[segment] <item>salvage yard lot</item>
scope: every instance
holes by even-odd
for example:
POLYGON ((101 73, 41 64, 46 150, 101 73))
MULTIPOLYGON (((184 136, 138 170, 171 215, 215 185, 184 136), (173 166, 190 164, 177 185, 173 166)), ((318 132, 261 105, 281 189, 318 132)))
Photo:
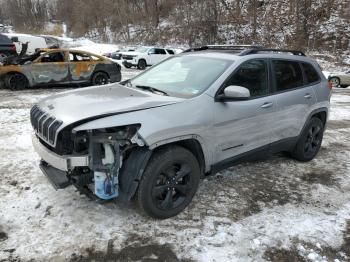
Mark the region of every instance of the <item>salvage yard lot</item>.
MULTIPOLYGON (((133 202, 129 207, 118 203, 99 204, 81 195, 72 187, 59 191, 55 191, 38 168, 39 157, 35 154, 31 145, 32 131, 29 120, 29 109, 37 100, 66 89, 38 89, 16 92, 0 89, 0 261, 48 261, 75 261, 104 260, 129 261, 145 259, 163 261, 241 261, 262 260, 283 261, 288 258, 293 261, 350 260, 350 88, 334 90, 331 102, 331 113, 321 150, 313 162, 301 163, 281 154, 268 159, 235 166, 203 180, 193 201, 187 209, 176 217, 161 221, 151 219, 138 214, 133 202)), ((123 80, 141 71, 122 69, 123 80)))

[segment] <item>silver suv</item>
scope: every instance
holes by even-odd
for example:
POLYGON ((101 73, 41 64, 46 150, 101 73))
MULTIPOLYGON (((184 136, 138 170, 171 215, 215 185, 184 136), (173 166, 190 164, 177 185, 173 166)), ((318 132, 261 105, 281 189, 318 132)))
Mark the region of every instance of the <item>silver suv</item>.
POLYGON ((65 92, 46 98, 31 109, 31 122, 34 129, 33 142, 36 151, 42 159, 40 167, 56 189, 72 185, 93 198, 107 200, 116 198, 121 201, 137 200, 141 209, 150 216, 164 219, 178 214, 190 203, 198 187, 200 178, 242 161, 250 159, 260 154, 287 152, 298 161, 309 161, 315 157, 321 145, 324 130, 329 113, 331 90, 317 63, 299 51, 266 49, 254 46, 204 46, 172 57, 129 80, 119 83, 65 92))

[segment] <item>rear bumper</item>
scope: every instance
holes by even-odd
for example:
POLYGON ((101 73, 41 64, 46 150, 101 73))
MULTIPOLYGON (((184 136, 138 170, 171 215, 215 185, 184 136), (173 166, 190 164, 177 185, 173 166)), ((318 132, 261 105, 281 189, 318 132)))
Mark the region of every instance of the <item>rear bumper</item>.
POLYGON ((121 80, 121 74, 120 72, 117 74, 111 74, 110 77, 110 81, 111 83, 120 82, 121 80))
POLYGON ((51 151, 43 145, 35 135, 34 136, 33 134, 32 139, 33 146, 35 150, 42 159, 44 161, 51 166, 62 171, 66 172, 73 169, 75 167, 82 167, 89 166, 89 159, 88 155, 78 156, 64 156, 58 155, 51 151))

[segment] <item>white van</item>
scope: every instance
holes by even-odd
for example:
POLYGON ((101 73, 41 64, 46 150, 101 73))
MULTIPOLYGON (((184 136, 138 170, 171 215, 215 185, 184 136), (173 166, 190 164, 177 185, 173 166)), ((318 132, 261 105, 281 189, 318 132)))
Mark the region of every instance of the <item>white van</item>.
POLYGON ((18 43, 16 40, 16 42, 14 41, 15 46, 16 44, 16 49, 18 53, 20 53, 22 48, 22 43, 24 43, 28 42, 28 48, 26 53, 29 54, 33 54, 37 48, 47 48, 48 46, 44 38, 42 37, 35 36, 26 34, 10 33, 5 33, 4 35, 8 36, 11 39, 16 38, 18 39, 18 43))

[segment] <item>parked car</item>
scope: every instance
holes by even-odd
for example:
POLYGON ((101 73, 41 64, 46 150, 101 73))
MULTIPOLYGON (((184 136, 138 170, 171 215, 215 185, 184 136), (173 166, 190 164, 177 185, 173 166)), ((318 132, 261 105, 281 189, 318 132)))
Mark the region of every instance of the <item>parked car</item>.
POLYGON ((0 34, 0 64, 6 57, 11 56, 13 56, 17 55, 16 47, 15 45, 9 37, 3 34, 0 34))
POLYGON ((155 47, 139 47, 138 49, 132 52, 123 52, 122 58, 123 60, 123 65, 127 68, 132 68, 130 67, 135 66, 139 69, 144 70, 147 66, 151 66, 162 61, 167 58, 175 54, 173 50, 172 49, 168 49, 155 47))
POLYGON ((18 90, 34 86, 56 84, 80 84, 103 85, 109 83, 117 82, 121 80, 121 69, 120 65, 110 60, 98 55, 82 51, 62 49, 42 49, 30 56, 26 56, 15 60, 10 63, 0 67, 0 77, 4 82, 6 87, 13 90, 18 90))
POLYGON ((350 70, 349 70, 345 72, 331 73, 330 74, 328 78, 330 82, 331 82, 334 87, 341 87, 345 88, 348 86, 350 86, 350 70))
POLYGON ((105 54, 105 56, 110 58, 113 59, 117 60, 121 60, 122 58, 123 53, 128 52, 132 52, 136 50, 136 48, 134 47, 125 47, 120 50, 116 50, 115 52, 105 54))
POLYGON ((33 146, 42 159, 40 167, 56 188, 63 188, 72 184, 91 197, 106 199, 117 198, 126 201, 136 198, 141 209, 150 216, 164 219, 178 214, 190 203, 198 187, 199 181, 207 175, 256 156, 266 155, 283 151, 290 152, 292 157, 300 161, 310 161, 315 157, 320 148, 329 112, 331 90, 317 63, 299 51, 265 49, 256 47, 216 46, 208 46, 196 49, 192 49, 168 59, 131 79, 111 86, 70 91, 44 99, 31 109, 30 117, 34 131, 33 146))
POLYGON ((7 33, 3 35, 5 35, 9 37, 10 38, 16 39, 16 41, 13 41, 16 46, 17 52, 20 53, 21 51, 22 45, 20 44, 24 43, 28 43, 27 54, 33 54, 38 49, 48 48, 48 46, 44 38, 43 37, 35 36, 27 34, 7 33))

